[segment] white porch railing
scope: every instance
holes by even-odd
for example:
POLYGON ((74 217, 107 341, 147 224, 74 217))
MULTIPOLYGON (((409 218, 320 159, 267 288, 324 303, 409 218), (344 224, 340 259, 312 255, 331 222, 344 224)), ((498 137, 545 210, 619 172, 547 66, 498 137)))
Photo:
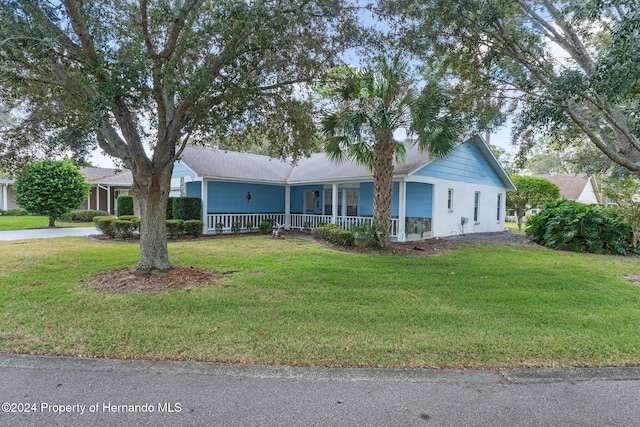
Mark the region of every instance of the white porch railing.
MULTIPOLYGON (((257 229, 261 221, 268 220, 278 224, 283 225, 288 229, 301 230, 317 228, 320 223, 332 223, 332 215, 297 214, 269 213, 263 214, 208 214, 206 224, 207 232, 212 233, 219 232, 219 228, 224 233, 228 233, 232 231, 234 224, 239 225, 239 232, 245 232, 250 231, 248 225, 250 222, 253 230, 257 229)), ((373 225, 373 217, 352 217, 337 217, 336 225, 348 231, 352 226, 373 225)), ((391 218, 391 237, 394 238, 398 236, 399 221, 398 218, 391 218)))

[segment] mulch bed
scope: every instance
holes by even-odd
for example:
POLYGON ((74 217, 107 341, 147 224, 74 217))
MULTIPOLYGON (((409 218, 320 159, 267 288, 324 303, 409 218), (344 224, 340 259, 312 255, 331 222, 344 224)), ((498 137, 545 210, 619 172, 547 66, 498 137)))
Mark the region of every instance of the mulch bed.
MULTIPOLYGON (((231 272, 217 273, 206 269, 187 266, 175 266, 165 274, 146 277, 139 277, 134 274, 135 267, 112 270, 92 277, 85 283, 88 287, 101 292, 134 293, 154 293, 174 289, 182 289, 205 285, 213 285, 219 283, 223 276, 231 272)), ((530 246, 537 246, 526 237, 508 232, 467 234, 463 236, 453 236, 445 238, 435 238, 419 241, 400 243, 392 243, 390 250, 384 251, 361 247, 349 248, 330 244, 316 239, 309 233, 297 231, 284 231, 282 238, 300 238, 308 240, 320 246, 343 251, 388 255, 402 255, 423 256, 442 253, 449 249, 456 247, 470 245, 503 246, 509 245, 530 246)), ((188 236, 183 236, 169 241, 183 241, 213 239, 236 238, 249 235, 257 235, 257 233, 244 233, 240 235, 205 235, 195 238, 188 236)), ((113 242, 139 242, 138 236, 127 240, 119 239, 112 239, 104 235, 92 235, 90 239, 113 242)))

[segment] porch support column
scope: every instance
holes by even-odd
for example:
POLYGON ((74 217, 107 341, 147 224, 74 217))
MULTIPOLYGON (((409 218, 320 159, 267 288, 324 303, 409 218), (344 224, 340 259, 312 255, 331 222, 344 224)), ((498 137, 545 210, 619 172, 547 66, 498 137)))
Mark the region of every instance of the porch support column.
POLYGON ((332 224, 337 224, 338 210, 338 185, 333 183, 332 188, 332 224))
POLYGON ((2 183, 2 210, 7 211, 8 209, 8 184, 4 183, 3 185, 2 183))
POLYGON ((96 187, 96 209, 99 210, 100 210, 100 188, 101 190, 100 184, 97 184, 96 187))
POLYGON ((347 190, 345 189, 343 189, 342 196, 342 208, 340 214, 340 216, 344 218, 347 217, 347 190))
POLYGON ((208 200, 207 196, 208 192, 208 181, 203 178, 201 182, 201 196, 202 210, 203 230, 203 234, 208 234, 208 200))
POLYGON ((400 242, 405 242, 406 240, 405 230, 406 216, 406 182, 403 178, 399 183, 399 204, 398 221, 398 225, 397 240, 400 242))
POLYGON ((87 197, 87 209, 90 210, 91 210, 91 191, 90 191, 88 196, 87 197))
POLYGON ((107 187, 107 211, 110 215, 111 213, 111 187, 109 184, 107 187))
POLYGON ((291 202, 290 185, 286 185, 285 188, 285 229, 289 230, 291 228, 290 207, 291 202))

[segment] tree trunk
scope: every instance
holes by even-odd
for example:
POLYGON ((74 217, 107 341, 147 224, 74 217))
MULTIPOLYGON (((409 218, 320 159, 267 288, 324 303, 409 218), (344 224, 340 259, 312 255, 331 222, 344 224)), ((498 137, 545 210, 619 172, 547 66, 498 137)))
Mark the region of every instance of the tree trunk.
POLYGON ((55 226, 55 217, 53 216, 49 216, 49 222, 48 227, 50 228, 54 228, 55 226))
POLYGON ((374 180, 373 189, 373 215, 374 224, 378 230, 380 239, 379 243, 381 247, 388 247, 390 242, 391 210, 391 206, 393 183, 393 162, 394 148, 391 135, 387 135, 375 142, 374 149, 374 155, 373 176, 374 180))
POLYGON ((173 164, 163 169, 157 168, 152 169, 148 172, 139 170, 134 179, 134 185, 132 191, 133 196, 137 199, 140 207, 140 256, 139 263, 134 274, 141 276, 148 276, 154 274, 162 274, 171 269, 168 253, 166 229, 166 206, 168 200, 173 164))

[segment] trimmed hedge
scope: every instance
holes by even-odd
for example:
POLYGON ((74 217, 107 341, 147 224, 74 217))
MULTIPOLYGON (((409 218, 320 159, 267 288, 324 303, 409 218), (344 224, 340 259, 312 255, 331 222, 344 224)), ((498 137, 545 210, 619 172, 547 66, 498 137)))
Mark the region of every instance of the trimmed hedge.
POLYGON ((111 222, 111 226, 116 236, 121 238, 126 239, 130 238, 133 234, 137 226, 130 220, 124 220, 119 218, 111 222))
POLYGON ((168 200, 167 205, 166 216, 166 220, 170 220, 174 219, 173 214, 173 203, 176 198, 177 197, 169 197, 168 200))
POLYGON ((202 200, 198 197, 174 197, 172 203, 172 209, 173 219, 188 220, 201 220, 202 212, 202 200))
POLYGON ((317 228, 313 229, 312 233, 316 237, 329 242, 332 243, 348 247, 349 246, 353 246, 355 242, 355 238, 354 234, 350 231, 344 230, 333 224, 323 224, 317 228))
POLYGON ((170 238, 174 238, 184 233, 184 221, 183 221, 179 219, 176 219, 172 220, 166 220, 166 227, 167 233, 170 238))
POLYGON ((133 197, 129 195, 120 195, 117 199, 117 216, 120 217, 124 215, 134 215, 134 204, 133 197))
POLYGON ((115 238, 116 233, 112 225, 113 221, 117 220, 117 218, 109 216, 95 216, 93 221, 100 232, 112 238, 115 238))
POLYGON ((184 233, 192 236, 197 237, 201 236, 203 232, 203 228, 204 224, 203 221, 197 220, 187 220, 183 222, 184 229, 184 233))
POLYGON ((95 216, 111 216, 108 212, 100 210, 75 210, 63 214, 61 219, 70 222, 78 221, 79 222, 92 222, 95 216))
POLYGON ((600 254, 610 254, 623 255, 639 253, 639 249, 631 247, 632 229, 619 212, 613 208, 595 204, 587 205, 567 200, 560 200, 545 205, 543 210, 527 221, 526 235, 530 237, 537 243, 553 249, 581 252, 588 252, 600 254))
POLYGON ((134 215, 123 215, 119 217, 118 218, 118 219, 132 222, 132 223, 134 227, 134 231, 138 231, 139 230, 140 222, 140 218, 134 215))

